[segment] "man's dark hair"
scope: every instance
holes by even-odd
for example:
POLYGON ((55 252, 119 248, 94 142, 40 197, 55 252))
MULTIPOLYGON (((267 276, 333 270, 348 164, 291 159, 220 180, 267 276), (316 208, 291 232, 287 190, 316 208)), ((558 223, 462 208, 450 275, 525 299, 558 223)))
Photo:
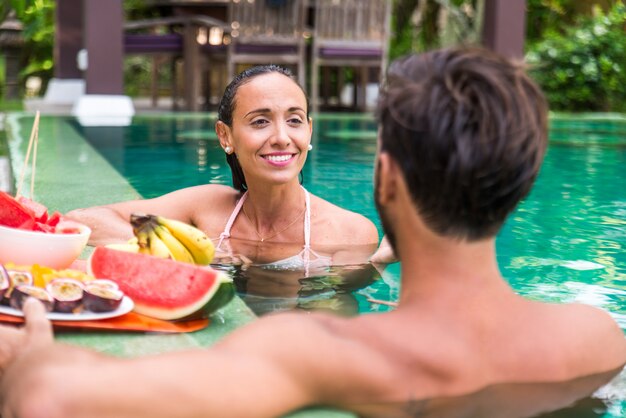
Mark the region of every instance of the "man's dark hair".
MULTIPOLYGON (((288 69, 275 65, 271 64, 252 67, 247 69, 235 76, 226 88, 219 105, 218 112, 218 120, 231 127, 233 122, 233 114, 236 104, 236 98, 237 92, 240 87, 258 76, 271 73, 278 73, 284 75, 289 78, 300 87, 306 99, 307 119, 309 116, 309 102, 306 93, 296 80, 292 72, 288 69)), ((242 192, 248 189, 243 171, 235 153, 226 154, 227 162, 231 169, 234 188, 242 192)))
POLYGON ((377 114, 381 129, 381 152, 387 152, 400 167, 416 208, 428 227, 438 234, 472 241, 496 235, 508 215, 529 192, 538 173, 547 145, 547 103, 540 89, 526 74, 522 67, 490 51, 478 48, 440 50, 406 57, 391 63, 379 100, 377 114))

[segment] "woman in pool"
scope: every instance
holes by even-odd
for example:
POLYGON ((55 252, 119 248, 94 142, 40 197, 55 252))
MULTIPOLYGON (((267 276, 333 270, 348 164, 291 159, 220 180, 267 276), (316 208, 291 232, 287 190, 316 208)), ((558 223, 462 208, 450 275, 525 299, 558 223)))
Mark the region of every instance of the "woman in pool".
POLYGON ((308 102, 304 91, 294 80, 288 70, 277 66, 269 65, 248 69, 237 76, 226 89, 220 104, 215 129, 233 174, 233 187, 210 184, 182 189, 153 199, 129 201, 103 206, 72 211, 69 216, 90 226, 93 232, 89 244, 100 245, 128 240, 133 234, 128 221, 132 212, 152 213, 194 224, 217 242, 217 256, 227 260, 242 255, 257 264, 267 264, 281 268, 307 270, 312 267, 365 262, 378 243, 378 233, 373 223, 363 216, 340 208, 308 192, 300 185, 299 176, 311 148, 312 122, 308 112, 308 102))

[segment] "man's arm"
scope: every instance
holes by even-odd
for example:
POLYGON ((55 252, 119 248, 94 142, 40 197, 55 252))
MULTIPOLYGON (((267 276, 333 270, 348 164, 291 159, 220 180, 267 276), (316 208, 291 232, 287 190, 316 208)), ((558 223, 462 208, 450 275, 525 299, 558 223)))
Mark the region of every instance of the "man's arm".
MULTIPOLYGON (((52 343, 23 346, 15 350, 17 343, 48 338, 42 335, 41 327, 26 327, 22 336, 2 339, 1 347, 12 346, 16 360, 0 364, 0 369, 5 370, 0 387, 1 413, 4 418, 57 417, 127 417, 148 416, 157 418, 213 416, 226 417, 274 417, 315 401, 307 387, 307 376, 292 368, 299 353, 294 352, 287 358, 279 358, 277 351, 269 347, 280 342, 267 343, 271 337, 271 326, 266 326, 261 323, 243 336, 239 344, 235 341, 206 350, 187 351, 133 359, 118 359, 75 347, 52 343), (239 345, 263 332, 263 340, 259 342, 260 347, 239 345)), ((28 312, 27 323, 46 324, 45 314, 40 305, 36 310, 28 312)), ((1 327, 0 331, 5 338, 7 328, 1 327)))
MULTIPOLYGON (((355 372, 368 374, 370 369, 362 367, 359 344, 345 338, 337 338, 316 320, 307 315, 286 314, 267 317, 237 331, 211 349, 180 352, 130 359, 112 358, 83 349, 50 342, 42 345, 21 347, 13 359, 0 365, 0 370, 7 370, 0 385, 1 413, 3 418, 74 417, 127 417, 148 416, 156 418, 213 416, 226 417, 275 417, 310 404, 339 404, 347 390, 363 394, 361 376, 355 376, 355 372)), ((44 309, 38 304, 36 312, 27 312, 27 322, 46 324, 44 309)), ((36 341, 45 327, 27 327, 25 341, 36 341)), ((10 338, 4 338, 0 344, 15 347, 10 338)), ((7 329, 0 326, 0 333, 7 329)))
POLYGON ((341 406, 358 404, 385 396, 398 376, 390 369, 388 356, 364 341, 365 336, 375 342, 380 337, 366 327, 362 319, 347 320, 328 316, 297 313, 270 315, 237 330, 210 349, 179 352, 128 359, 113 358, 84 349, 53 343, 51 330, 40 302, 26 310, 27 325, 21 338, 4 333, 7 327, 0 327, 0 353, 6 347, 12 347, 14 355, 0 363, 0 413, 3 418, 110 417, 120 418, 142 416, 157 417, 275 417, 305 406, 315 404, 341 406), (24 344, 16 351, 19 342, 24 344))

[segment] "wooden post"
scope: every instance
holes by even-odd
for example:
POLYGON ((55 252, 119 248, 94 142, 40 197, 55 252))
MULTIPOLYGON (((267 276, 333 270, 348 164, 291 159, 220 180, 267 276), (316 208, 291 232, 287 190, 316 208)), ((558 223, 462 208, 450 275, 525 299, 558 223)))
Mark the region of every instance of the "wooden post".
POLYGON ((526 24, 526 0, 485 0, 482 39, 483 44, 494 51, 508 57, 520 59, 524 57, 525 28, 526 24))
POLYGON ((100 94, 119 95, 123 94, 123 17, 122 0, 84 0, 84 35, 84 45, 88 53, 88 67, 85 73, 86 87, 86 94, 100 94))
POLYGON ((77 54, 83 46, 83 0, 56 0, 55 17, 54 45, 53 49, 54 63, 54 77, 60 79, 82 79, 82 72, 77 65, 77 54))
POLYGON ((200 90, 200 58, 199 47, 197 41, 197 26, 188 22, 185 26, 184 41, 184 50, 183 54, 184 58, 184 94, 186 105, 186 110, 191 111, 198 111, 199 107, 198 98, 200 90))

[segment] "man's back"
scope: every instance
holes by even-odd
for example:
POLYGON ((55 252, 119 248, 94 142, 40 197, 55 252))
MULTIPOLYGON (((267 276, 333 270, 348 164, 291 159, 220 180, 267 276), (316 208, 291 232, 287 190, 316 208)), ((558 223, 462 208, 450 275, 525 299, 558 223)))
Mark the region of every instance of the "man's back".
MULTIPOLYGON (((241 353, 255 354, 276 364, 295 384, 308 402, 335 406, 355 411, 364 416, 400 416, 413 408, 429 408, 445 398, 444 406, 457 405, 461 397, 463 408, 487 402, 503 402, 523 416, 530 416, 539 410, 549 410, 561 407, 590 394, 616 374, 626 361, 626 339, 610 317, 599 309, 579 304, 557 305, 527 300, 515 294, 500 278, 491 286, 484 284, 474 292, 464 291, 465 297, 456 299, 443 290, 427 299, 412 296, 391 313, 344 318, 321 314, 288 314, 267 317, 252 326, 257 330, 238 333, 220 344, 220 349, 240 351, 242 347, 249 347, 241 353), (497 399, 483 399, 485 393, 501 393, 497 399), (273 338, 260 344, 260 338, 270 334, 273 338)), ((282 408, 286 399, 275 399, 277 408, 282 408)), ((415 278, 404 278, 410 290, 415 278)))
MULTIPOLYGON (((483 305, 478 312, 467 311, 462 308, 448 314, 424 310, 418 306, 400 307, 394 312, 377 316, 373 315, 350 319, 321 316, 310 318, 320 320, 321 328, 310 334, 319 345, 314 350, 328 367, 338 372, 319 385, 327 387, 334 403, 367 403, 375 399, 379 402, 399 402, 437 397, 466 395, 494 384, 533 383, 547 383, 565 381, 619 369, 626 360, 626 338, 607 314, 595 308, 579 304, 557 305, 528 301, 511 293, 487 306, 483 305), (355 380, 362 389, 360 399, 354 397, 355 380)), ((474 301, 469 298, 467 302, 470 307, 474 301)))

